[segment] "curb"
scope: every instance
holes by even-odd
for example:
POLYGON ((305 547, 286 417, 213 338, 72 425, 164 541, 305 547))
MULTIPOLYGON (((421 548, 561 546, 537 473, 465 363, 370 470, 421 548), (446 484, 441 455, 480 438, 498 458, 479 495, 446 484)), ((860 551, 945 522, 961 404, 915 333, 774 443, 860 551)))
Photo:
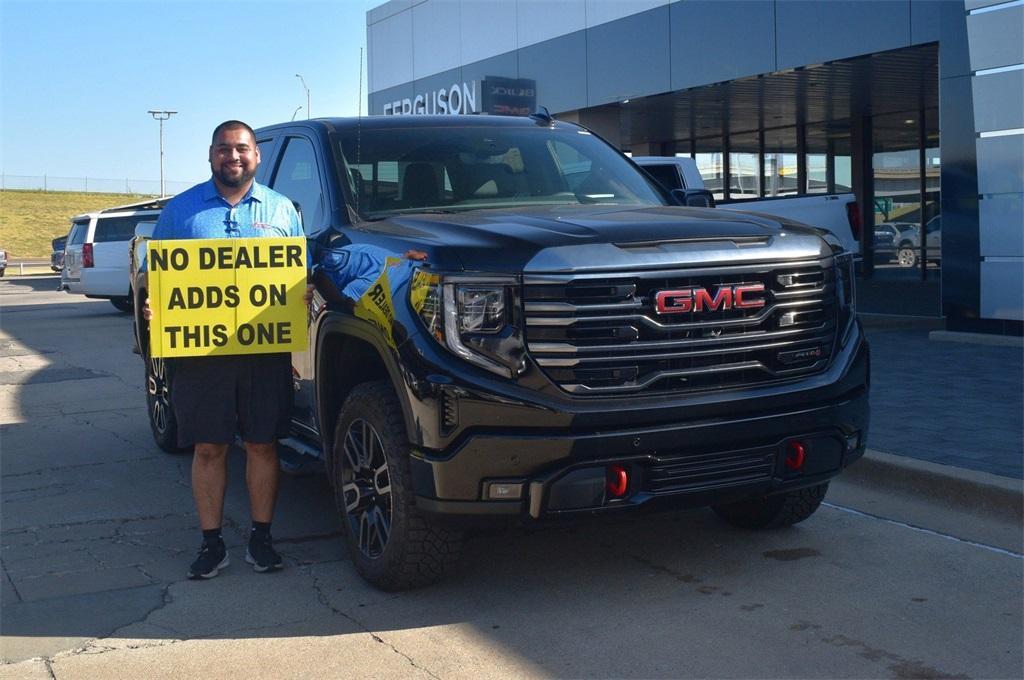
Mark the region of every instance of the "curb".
POLYGON ((953 466, 943 465, 869 449, 863 457, 844 471, 842 478, 854 483, 906 492, 959 509, 992 513, 1010 521, 1021 522, 1024 515, 1024 481, 953 466))
POLYGON ((932 330, 929 334, 929 340, 934 341, 989 345, 993 346, 1024 347, 1024 337, 1011 335, 1002 335, 939 330, 932 330))

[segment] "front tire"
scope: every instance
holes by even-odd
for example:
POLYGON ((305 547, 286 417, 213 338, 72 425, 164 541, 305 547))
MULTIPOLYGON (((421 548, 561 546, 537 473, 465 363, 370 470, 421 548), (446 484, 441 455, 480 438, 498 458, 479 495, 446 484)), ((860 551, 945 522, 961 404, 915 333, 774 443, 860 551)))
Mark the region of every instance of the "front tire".
POLYGON ((146 394, 148 417, 155 442, 160 449, 168 453, 178 453, 184 450, 177 444, 177 422, 170 401, 171 392, 173 384, 173 362, 158 358, 147 357, 145 362, 146 366, 146 394))
POLYGON ((382 590, 395 591, 427 585, 440 579, 448 567, 456 561, 461 551, 462 533, 436 526, 416 508, 409 463, 410 449, 399 403, 390 385, 385 382, 372 382, 355 386, 339 412, 329 468, 336 503, 342 522, 347 545, 357 572, 367 581, 382 590))
POLYGON ((779 528, 794 525, 807 519, 818 509, 826 494, 829 485, 827 482, 816 486, 739 502, 711 507, 717 515, 728 523, 741 528, 754 530, 779 528))

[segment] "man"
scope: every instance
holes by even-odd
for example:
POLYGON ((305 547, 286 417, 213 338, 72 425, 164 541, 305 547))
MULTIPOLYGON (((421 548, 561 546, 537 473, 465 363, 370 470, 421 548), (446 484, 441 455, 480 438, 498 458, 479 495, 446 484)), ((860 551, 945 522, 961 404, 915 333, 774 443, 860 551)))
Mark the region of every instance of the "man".
MULTIPOLYGON (((246 480, 250 500, 252 523, 245 559, 258 572, 278 571, 284 563, 273 547, 270 529, 277 493, 279 468, 276 447, 277 438, 287 436, 293 392, 289 353, 176 359, 171 404, 177 420, 179 446, 194 446, 192 488, 204 538, 199 553, 187 572, 190 579, 210 579, 230 563, 221 532, 227 472, 227 450, 238 432, 246 449, 246 480)), ((154 229, 153 239, 283 237, 304 235, 291 200, 253 181, 260 157, 253 130, 243 122, 231 120, 216 126, 209 151, 212 178, 174 197, 163 210, 154 229)), ((151 317, 147 299, 145 315, 151 317)))

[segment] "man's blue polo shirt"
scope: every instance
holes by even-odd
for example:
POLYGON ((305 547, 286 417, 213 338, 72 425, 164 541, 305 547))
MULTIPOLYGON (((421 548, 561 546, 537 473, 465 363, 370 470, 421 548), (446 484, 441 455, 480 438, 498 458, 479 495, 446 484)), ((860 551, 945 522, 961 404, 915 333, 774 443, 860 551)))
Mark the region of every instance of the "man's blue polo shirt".
POLYGON ((163 209, 154 228, 152 239, 235 238, 304 236, 298 215, 291 201, 286 197, 254 181, 249 190, 236 206, 231 206, 218 192, 212 178, 205 182, 194 186, 171 199, 163 209))

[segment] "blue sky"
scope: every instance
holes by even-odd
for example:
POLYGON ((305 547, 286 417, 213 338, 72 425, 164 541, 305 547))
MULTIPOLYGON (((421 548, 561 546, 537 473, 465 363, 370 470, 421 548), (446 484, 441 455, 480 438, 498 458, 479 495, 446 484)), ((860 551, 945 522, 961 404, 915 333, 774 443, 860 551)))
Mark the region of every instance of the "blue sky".
MULTIPOLYGON (((360 47, 366 48, 365 12, 384 0, 316 2, 289 0, 234 2, 187 2, 183 0, 109 2, 67 2, 0 0, 0 170, 9 175, 150 179, 159 178, 159 127, 146 110, 163 109, 180 111, 164 124, 165 176, 168 181, 198 181, 208 177, 207 149, 212 128, 225 119, 238 118, 256 127, 290 119, 296 107, 303 106, 297 117, 306 116, 306 94, 295 74, 302 74, 310 90, 312 116, 344 116, 357 114, 360 47)), ((366 110, 365 52, 364 48, 363 114, 366 110)))

